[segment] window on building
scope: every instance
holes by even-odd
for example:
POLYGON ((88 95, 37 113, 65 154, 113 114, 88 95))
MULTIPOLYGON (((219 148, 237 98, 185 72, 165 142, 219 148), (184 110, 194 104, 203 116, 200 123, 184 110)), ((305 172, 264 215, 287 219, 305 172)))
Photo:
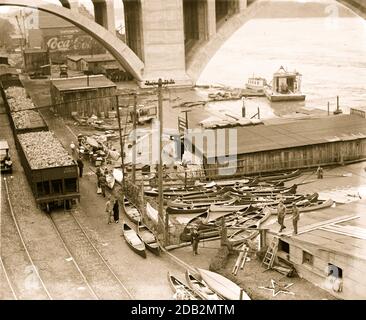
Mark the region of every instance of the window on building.
POLYGON ((286 242, 282 240, 279 240, 278 249, 279 251, 283 251, 284 252, 289 253, 290 249, 289 251, 289 244, 286 242))
POLYGON ((304 251, 303 252, 303 257, 302 262, 303 264, 307 264, 312 266, 313 264, 313 255, 308 252, 304 251))
POLYGON ((336 266, 332 264, 328 264, 328 276, 332 276, 341 279, 343 278, 343 270, 337 266, 336 266))

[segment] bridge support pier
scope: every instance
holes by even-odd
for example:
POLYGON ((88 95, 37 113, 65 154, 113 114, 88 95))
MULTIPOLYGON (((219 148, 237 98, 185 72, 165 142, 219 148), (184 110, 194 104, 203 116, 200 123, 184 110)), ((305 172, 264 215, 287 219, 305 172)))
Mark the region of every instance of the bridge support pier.
POLYGON ((141 29, 141 33, 137 32, 132 33, 126 30, 130 38, 127 43, 139 41, 138 47, 141 46, 140 52, 135 52, 145 64, 143 72, 143 82, 146 80, 154 80, 159 78, 170 79, 175 79, 175 86, 191 86, 193 83, 186 73, 184 35, 183 12, 182 1, 174 0, 151 0, 147 1, 141 1, 138 6, 135 6, 135 10, 140 10, 140 12, 133 14, 139 17, 139 27, 135 23, 135 28, 141 29), (139 39, 130 39, 135 34, 139 39))

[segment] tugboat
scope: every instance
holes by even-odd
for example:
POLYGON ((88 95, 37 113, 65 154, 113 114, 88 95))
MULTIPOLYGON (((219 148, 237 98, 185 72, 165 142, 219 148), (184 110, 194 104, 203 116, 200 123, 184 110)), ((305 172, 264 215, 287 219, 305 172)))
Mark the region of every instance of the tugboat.
POLYGON ((248 78, 246 85, 246 89, 255 91, 256 92, 260 93, 264 93, 264 89, 267 84, 266 79, 260 77, 255 77, 255 76, 248 78))
POLYGON ((301 81, 302 75, 296 71, 290 72, 286 70, 281 66, 279 70, 273 75, 272 86, 268 85, 265 88, 265 94, 271 102, 290 101, 304 101, 306 96, 301 93, 301 81))

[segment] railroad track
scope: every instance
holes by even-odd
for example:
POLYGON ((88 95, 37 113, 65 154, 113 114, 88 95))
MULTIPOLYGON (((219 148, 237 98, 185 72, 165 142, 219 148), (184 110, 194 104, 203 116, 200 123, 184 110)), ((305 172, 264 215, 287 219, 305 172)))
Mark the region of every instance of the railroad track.
POLYGON ((13 286, 9 278, 9 276, 5 267, 3 263, 2 257, 0 255, 0 265, 2 270, 3 270, 6 281, 8 286, 11 291, 12 295, 14 299, 14 300, 18 300, 18 298, 17 294, 16 294, 13 286))
POLYGON ((76 267, 86 283, 89 290, 95 299, 107 299, 112 300, 121 299, 125 300, 130 299, 135 299, 112 269, 109 264, 98 249, 93 243, 86 231, 74 214, 74 210, 66 210, 63 212, 55 212, 50 214, 49 217, 65 248, 76 267))
MULTIPOLYGON (((4 178, 4 188, 6 200, 9 208, 11 218, 15 227, 18 236, 21 243, 21 248, 25 253, 28 261, 27 265, 28 269, 32 272, 32 277, 28 279, 32 281, 33 284, 29 283, 29 287, 28 291, 33 291, 40 298, 44 299, 54 300, 53 299, 42 278, 41 277, 29 251, 29 249, 26 244, 17 219, 10 199, 9 190, 8 184, 6 178, 4 178)), ((1 267, 2 267, 9 286, 15 298, 18 299, 18 296, 15 292, 15 286, 12 285, 9 275, 2 258, 1 259, 1 267)), ((24 280, 24 285, 27 286, 26 283, 27 279, 24 280)), ((19 292, 21 290, 18 288, 19 292)))

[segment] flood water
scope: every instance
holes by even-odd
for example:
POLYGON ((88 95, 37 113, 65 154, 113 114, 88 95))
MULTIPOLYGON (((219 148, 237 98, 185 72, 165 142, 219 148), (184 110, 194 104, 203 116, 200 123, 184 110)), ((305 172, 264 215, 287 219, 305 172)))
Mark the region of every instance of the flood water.
MULTIPOLYGON (((199 79, 198 84, 220 84, 237 87, 244 87, 248 77, 253 75, 265 77, 269 83, 273 75, 282 65, 291 71, 295 69, 303 75, 302 82, 302 92, 306 94, 306 102, 270 103, 264 98, 246 100, 247 112, 249 116, 256 113, 259 106, 262 118, 269 118, 293 113, 301 107, 327 109, 327 103, 330 102, 330 111, 334 110, 336 106, 336 96, 340 95, 340 105, 344 112, 348 113, 350 107, 366 106, 366 21, 347 10, 347 17, 329 16, 329 4, 324 6, 324 15, 320 17, 292 18, 260 18, 251 20, 238 30, 221 48, 209 63, 199 79)), ((208 108, 218 110, 229 110, 233 113, 240 115, 242 102, 238 101, 211 103, 208 108)), ((331 9, 341 9, 340 5, 331 4, 331 9)))

